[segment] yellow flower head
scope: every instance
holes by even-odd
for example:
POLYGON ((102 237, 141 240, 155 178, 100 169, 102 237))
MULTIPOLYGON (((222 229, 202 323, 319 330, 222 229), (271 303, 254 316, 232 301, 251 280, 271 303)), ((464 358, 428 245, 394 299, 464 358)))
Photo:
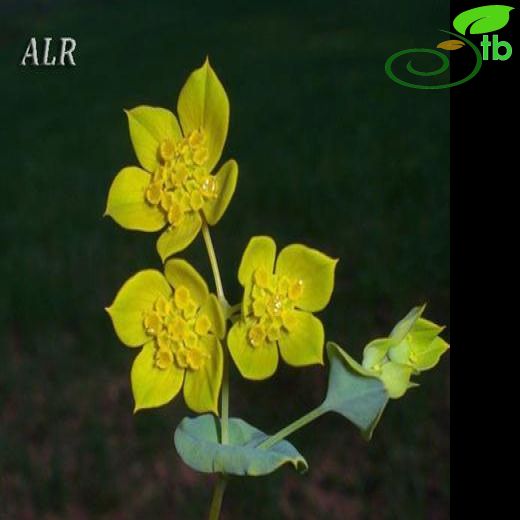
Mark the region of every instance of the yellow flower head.
POLYGON ((276 245, 270 237, 259 236, 251 239, 243 255, 238 274, 239 281, 244 288, 241 319, 232 326, 228 336, 228 343, 231 355, 241 374, 248 379, 260 380, 270 377, 276 370, 280 353, 285 362, 293 366, 303 366, 323 362, 324 331, 321 321, 310 313, 322 310, 329 302, 333 289, 335 268, 337 261, 313 249, 297 244, 285 247, 276 258, 276 245))
POLYGON ((229 114, 229 103, 225 90, 207 60, 202 67, 192 72, 180 93, 177 107, 180 123, 172 112, 163 108, 142 105, 127 111, 131 141, 142 168, 132 166, 124 168, 117 174, 110 189, 105 213, 125 228, 152 232, 166 228, 157 241, 157 250, 163 260, 187 247, 194 239, 200 230, 203 216, 210 225, 217 224, 227 207, 235 190, 238 173, 237 163, 233 160, 226 162, 215 175, 213 171, 221 156, 228 130, 229 114))
POLYGON ((223 366, 223 352, 220 340, 225 336, 225 321, 221 307, 216 297, 209 293, 206 283, 190 264, 180 259, 171 259, 165 265, 165 275, 155 270, 140 271, 126 282, 119 291, 112 305, 107 309, 117 335, 124 344, 130 347, 143 347, 133 363, 131 380, 136 410, 157 407, 167 403, 177 395, 183 385, 185 402, 194 411, 200 413, 209 411, 217 413, 223 366))

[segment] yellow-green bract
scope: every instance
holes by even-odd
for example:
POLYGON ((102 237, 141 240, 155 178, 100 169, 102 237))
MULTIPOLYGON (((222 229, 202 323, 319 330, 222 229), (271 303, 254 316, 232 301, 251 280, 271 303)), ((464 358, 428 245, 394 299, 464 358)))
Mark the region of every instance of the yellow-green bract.
POLYGON ((425 309, 425 305, 418 307, 414 307, 394 328, 388 337, 374 340, 365 347, 362 365, 357 368, 361 373, 379 377, 385 385, 390 397, 395 399, 403 396, 408 389, 418 385, 411 381, 411 376, 432 368, 437 364, 441 356, 449 347, 448 343, 438 336, 445 328, 421 317, 425 309))
POLYGON ((276 370, 280 353, 285 362, 296 367, 323 363, 324 330, 321 321, 312 314, 323 309, 329 302, 334 287, 334 272, 337 261, 314 249, 298 244, 289 245, 282 250, 276 259, 276 244, 272 238, 265 236, 252 237, 244 252, 238 274, 239 283, 244 287, 241 318, 232 327, 228 336, 228 343, 231 355, 241 374, 247 379, 260 380, 270 377, 276 370))
POLYGON ((218 412, 218 398, 222 381, 223 365, 223 354, 221 340, 225 335, 225 321, 220 304, 214 295, 209 293, 206 283, 190 264, 181 259, 172 259, 165 264, 165 275, 155 270, 144 270, 131 277, 121 288, 111 306, 107 309, 119 338, 127 347, 144 347, 134 360, 131 375, 132 388, 135 401, 135 410, 160 406, 167 403, 177 395, 184 383, 184 397, 187 405, 196 412, 218 412))
POLYGON ((166 228, 157 240, 157 250, 163 261, 172 255, 186 248, 200 232, 203 218, 210 225, 216 224, 224 213, 234 193, 238 174, 238 164, 233 160, 229 160, 214 174, 214 170, 221 156, 228 130, 229 116, 229 102, 224 88, 207 60, 202 67, 192 73, 180 92, 177 107, 180 124, 172 112, 161 107, 140 106, 127 111, 131 141, 141 167, 131 166, 122 169, 115 178, 110 188, 105 214, 111 216, 118 224, 128 229, 153 232, 166 228))

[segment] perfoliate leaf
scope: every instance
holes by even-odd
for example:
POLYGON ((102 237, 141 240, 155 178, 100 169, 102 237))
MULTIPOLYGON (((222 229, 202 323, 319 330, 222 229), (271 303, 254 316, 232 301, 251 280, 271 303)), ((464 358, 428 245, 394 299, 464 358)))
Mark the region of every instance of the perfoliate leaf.
POLYGON ((388 401, 389 396, 382 381, 355 361, 335 343, 327 342, 327 351, 330 364, 328 390, 323 406, 326 410, 338 413, 351 421, 362 431, 366 438, 370 439, 374 429, 377 424, 388 401))
POLYGON ((437 48, 440 48, 444 50, 452 51, 457 50, 465 46, 465 43, 459 40, 447 40, 437 44, 437 48))
POLYGON ((220 428, 218 418, 210 414, 206 414, 195 418, 184 418, 176 429, 174 439, 177 452, 185 463, 196 471, 207 473, 224 473, 230 475, 240 475, 257 476, 269 474, 285 464, 291 464, 300 474, 308 470, 307 462, 291 443, 285 440, 280 441, 270 448, 257 448, 263 441, 267 439, 268 435, 238 418, 229 418, 229 444, 223 445, 219 443, 219 434, 220 428))
POLYGON ((455 30, 464 35, 468 29, 470 34, 482 34, 497 31, 506 26, 509 20, 509 12, 515 8, 505 5, 488 5, 471 9, 463 12, 454 19, 453 24, 455 30))

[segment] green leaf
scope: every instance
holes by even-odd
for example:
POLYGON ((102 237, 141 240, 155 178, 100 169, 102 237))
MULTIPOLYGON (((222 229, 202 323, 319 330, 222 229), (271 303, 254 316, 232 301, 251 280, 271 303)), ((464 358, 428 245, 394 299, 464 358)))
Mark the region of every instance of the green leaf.
POLYGON ((232 475, 240 475, 257 476, 269 474, 285 464, 292 464, 297 471, 302 473, 308 470, 308 463, 290 442, 283 440, 268 449, 256 447, 270 436, 238 418, 229 418, 229 444, 223 445, 219 443, 220 434, 219 419, 209 413, 195 418, 184 418, 176 429, 174 441, 178 453, 184 462, 194 470, 206 473, 213 473, 217 472, 232 475))
POLYGON ((327 351, 330 363, 328 388, 326 397, 322 407, 340 414, 355 424, 363 433, 366 438, 370 439, 388 401, 388 394, 381 380, 364 368, 345 352, 335 343, 327 342, 327 351))
POLYGON ((515 8, 505 5, 488 5, 475 8, 465 11, 457 16, 453 22, 454 29, 464 35, 469 27, 469 34, 482 34, 497 31, 506 26, 509 20, 509 12, 515 8))

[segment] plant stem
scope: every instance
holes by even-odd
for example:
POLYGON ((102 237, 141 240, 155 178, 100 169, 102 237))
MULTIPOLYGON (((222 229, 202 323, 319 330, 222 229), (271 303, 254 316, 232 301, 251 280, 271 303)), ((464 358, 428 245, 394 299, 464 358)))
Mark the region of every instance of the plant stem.
POLYGON ((268 449, 283 439, 316 419, 328 411, 328 410, 320 405, 295 421, 282 429, 278 432, 265 440, 257 448, 268 449))
POLYGON ((226 347, 224 348, 223 371, 223 377, 221 393, 221 444, 228 444, 229 440, 228 428, 229 416, 229 358, 226 347))
POLYGON ((221 507, 225 490, 227 485, 228 480, 224 475, 219 475, 217 482, 214 489, 209 515, 209 520, 218 520, 220 516, 221 507))
MULTIPOLYGON (((219 268, 209 229, 207 222, 203 218, 202 232, 213 274, 215 283, 218 300, 224 308, 226 318, 230 316, 230 307, 225 297, 224 291, 219 268)), ((229 420, 229 355, 226 347, 224 347, 223 366, 223 376, 221 394, 221 444, 228 444, 229 440, 228 426, 229 420)), ((215 486, 209 514, 209 520, 219 520, 223 498, 229 477, 221 474, 218 478, 217 482, 215 486)))
POLYGON ((228 312, 228 316, 230 317, 234 315, 235 314, 239 314, 241 311, 242 307, 242 303, 237 303, 239 304, 232 305, 229 307, 228 312))
POLYGON ((215 282, 218 299, 228 307, 229 306, 225 297, 219 268, 217 259, 213 245, 210 233, 209 228, 205 220, 202 225, 202 233, 206 247, 214 278, 215 282))
MULTIPOLYGON (((221 444, 227 444, 229 440, 228 429, 229 405, 229 359, 227 349, 224 347, 223 374, 221 397, 221 444)), ((225 306, 226 314, 229 308, 224 292, 217 259, 213 245, 208 225, 204 220, 202 226, 202 233, 206 247, 214 278, 218 300, 225 306)))

